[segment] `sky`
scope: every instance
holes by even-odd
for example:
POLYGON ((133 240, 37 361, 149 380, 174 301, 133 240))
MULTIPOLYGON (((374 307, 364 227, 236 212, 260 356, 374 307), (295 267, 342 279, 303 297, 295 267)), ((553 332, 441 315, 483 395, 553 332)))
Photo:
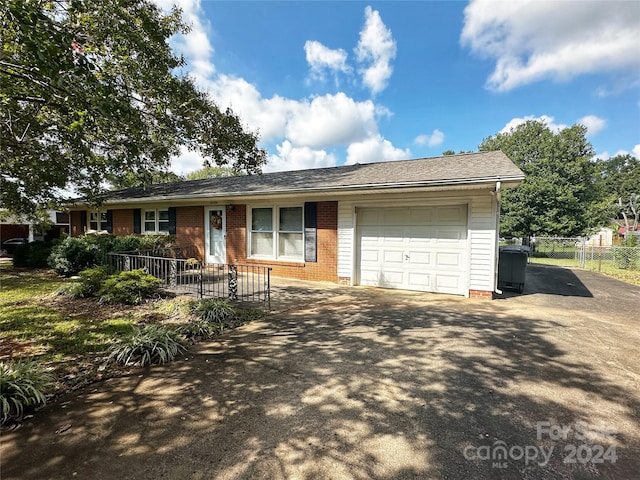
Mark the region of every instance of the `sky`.
MULTIPOLYGON (((555 131, 579 123, 587 127, 587 137, 600 159, 627 152, 640 159, 640 1, 539 0, 527 1, 399 1, 379 2, 155 0, 166 10, 176 3, 192 31, 171 39, 175 52, 184 56, 188 64, 181 73, 191 75, 222 109, 231 107, 248 130, 258 132, 269 159, 265 172, 439 156, 445 151, 476 151, 484 138, 507 131, 529 119, 539 119, 555 131)), ((172 162, 176 172, 184 175, 203 166, 199 155, 185 151, 172 162)))

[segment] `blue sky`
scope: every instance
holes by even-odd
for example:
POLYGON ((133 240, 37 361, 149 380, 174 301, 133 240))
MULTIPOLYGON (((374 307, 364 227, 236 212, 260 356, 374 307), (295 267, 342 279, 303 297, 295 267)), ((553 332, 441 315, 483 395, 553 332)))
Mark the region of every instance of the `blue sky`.
MULTIPOLYGON (((185 19, 193 28, 188 35, 171 40, 176 51, 184 55, 189 65, 185 68, 222 108, 231 106, 249 130, 258 131, 270 159, 265 171, 285 170, 436 156, 447 150, 475 151, 483 138, 505 131, 527 119, 542 119, 554 130, 581 123, 588 127, 588 138, 598 155, 605 158, 620 153, 640 154, 640 1, 535 1, 315 2, 250 2, 179 0, 185 19)), ((201 158, 187 151, 174 161, 174 170, 183 174, 201 167, 201 158)), ((174 0, 158 0, 167 9, 174 0)))

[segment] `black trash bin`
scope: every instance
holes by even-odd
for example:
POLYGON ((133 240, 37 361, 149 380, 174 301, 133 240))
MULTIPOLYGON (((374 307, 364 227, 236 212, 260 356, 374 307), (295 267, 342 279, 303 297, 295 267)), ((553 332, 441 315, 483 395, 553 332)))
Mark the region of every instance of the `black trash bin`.
POLYGON ((530 250, 528 246, 511 245, 499 247, 498 283, 498 288, 508 288, 517 290, 521 294, 524 289, 526 274, 526 267, 530 250))

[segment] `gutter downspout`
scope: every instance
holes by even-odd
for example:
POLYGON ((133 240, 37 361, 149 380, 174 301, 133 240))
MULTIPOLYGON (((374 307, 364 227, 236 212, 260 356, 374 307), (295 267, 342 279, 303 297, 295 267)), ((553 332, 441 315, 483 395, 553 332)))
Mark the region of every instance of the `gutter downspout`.
POLYGON ((497 236, 495 246, 494 278, 494 293, 500 295, 503 293, 498 287, 498 279, 499 257, 499 243, 500 221, 501 197, 501 182, 497 180, 495 188, 496 208, 496 226, 495 231, 497 236))

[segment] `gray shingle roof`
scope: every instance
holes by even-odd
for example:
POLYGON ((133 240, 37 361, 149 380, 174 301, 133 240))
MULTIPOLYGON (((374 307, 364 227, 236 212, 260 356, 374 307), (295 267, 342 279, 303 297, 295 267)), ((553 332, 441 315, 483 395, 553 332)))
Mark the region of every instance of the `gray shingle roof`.
POLYGON ((178 198, 217 196, 238 196, 242 195, 304 192, 375 188, 391 188, 409 186, 450 185, 496 181, 521 181, 524 177, 522 171, 501 151, 477 153, 399 161, 374 163, 325 168, 269 173, 252 176, 226 177, 152 185, 145 187, 132 188, 108 193, 104 200, 115 203, 153 197, 178 198))

